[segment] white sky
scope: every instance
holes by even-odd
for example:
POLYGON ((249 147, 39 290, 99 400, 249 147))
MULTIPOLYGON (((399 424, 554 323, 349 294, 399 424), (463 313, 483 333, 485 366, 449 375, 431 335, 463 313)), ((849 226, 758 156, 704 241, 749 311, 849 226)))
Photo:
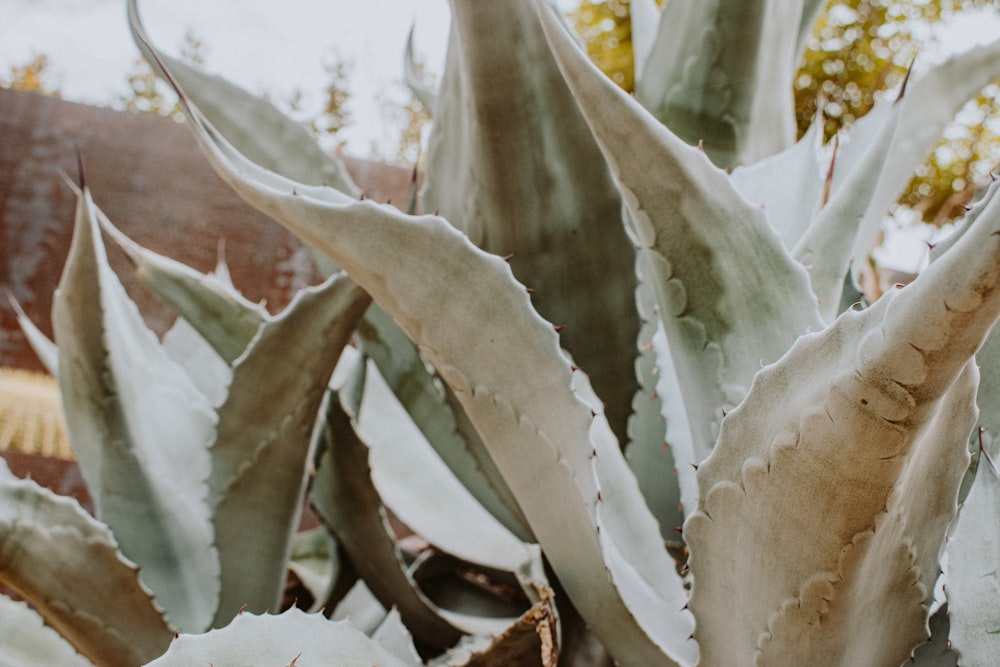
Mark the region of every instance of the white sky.
MULTIPOLYGON (((349 84, 352 125, 341 135, 350 153, 366 157, 373 141, 391 156, 401 128, 385 115, 386 99, 403 104, 410 95, 401 82, 403 53, 409 27, 415 26, 417 55, 437 75, 443 68, 449 20, 448 0, 140 0, 140 12, 154 42, 168 53, 178 54, 187 30, 205 44, 206 67, 254 92, 268 91, 277 99, 289 99, 297 88, 309 96, 306 101, 318 109, 323 101, 321 92, 327 81, 323 63, 335 57, 351 62, 349 84)), ((55 81, 67 99, 105 105, 128 94, 127 77, 139 55, 127 31, 124 0, 0 0, 0 73, 8 72, 11 66, 26 63, 36 53, 48 54, 55 81)), ((560 0, 560 6, 574 5, 576 0, 560 0)))
MULTIPOLYGON (((322 65, 335 54, 352 63, 349 82, 354 128, 345 135, 350 152, 366 156, 372 141, 393 144, 399 128, 385 129, 379 98, 406 100, 407 94, 402 85, 402 56, 408 30, 415 21, 417 51, 432 71, 441 71, 448 28, 447 0, 286 0, 277 3, 246 0, 141 0, 139 9, 154 42, 169 53, 178 53, 188 29, 205 44, 206 67, 255 92, 267 90, 279 99, 289 98, 296 88, 312 95, 313 104, 322 104, 321 91, 327 79, 322 65)), ((128 92, 126 79, 138 56, 126 26, 124 0, 0 0, 0 72, 29 60, 36 53, 48 54, 56 81, 66 98, 105 105, 128 92)))
MULTIPOLYGON (((349 84, 352 124, 338 136, 352 155, 368 156, 374 143, 385 156, 393 156, 400 131, 399 121, 387 116, 387 99, 401 104, 409 97, 402 80, 402 56, 409 27, 415 25, 417 54, 433 74, 442 71, 449 21, 448 0, 139 0, 144 22, 156 45, 171 53, 178 53, 188 30, 205 43, 206 67, 255 92, 268 91, 277 99, 288 99, 297 88, 307 95, 306 104, 321 105, 326 76, 322 65, 334 55, 351 63, 349 84)), ((124 0, 0 0, 0 74, 42 52, 49 56, 54 80, 67 99, 107 105, 127 94, 127 75, 134 67, 138 55, 126 28, 124 0)), ((1000 13, 996 9, 971 14, 941 33, 941 43, 959 50, 1000 36, 1000 13)), ((892 262, 910 267, 922 256, 923 241, 907 237, 895 239, 892 245, 911 242, 904 259, 892 262)), ((937 48, 922 51, 921 65, 942 57, 937 48)), ((578 0, 558 0, 563 9, 574 6, 578 0)))

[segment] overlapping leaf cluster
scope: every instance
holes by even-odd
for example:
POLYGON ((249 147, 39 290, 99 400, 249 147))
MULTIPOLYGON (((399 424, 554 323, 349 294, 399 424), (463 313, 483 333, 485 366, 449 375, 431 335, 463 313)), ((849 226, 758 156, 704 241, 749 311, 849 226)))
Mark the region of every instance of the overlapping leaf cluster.
POLYGON ((121 580, 114 614, 102 615, 83 597, 39 609, 89 660, 133 665, 169 651, 154 664, 355 660, 362 664, 475 664, 854 665, 943 664, 954 652, 917 647, 943 628, 965 664, 986 664, 995 653, 996 473, 981 463, 957 526, 953 524, 977 418, 977 387, 987 450, 996 432, 994 342, 982 349, 982 382, 974 359, 1000 313, 1000 185, 991 188, 923 276, 867 308, 852 309, 851 265, 955 108, 995 75, 1000 42, 956 56, 859 122, 849 144, 825 148, 815 129, 795 143, 790 74, 820 3, 759 1, 635 3, 647 30, 633 29, 641 65, 635 100, 597 72, 546 0, 488 3, 454 0, 448 60, 440 91, 421 91, 435 115, 423 204, 436 215, 409 214, 359 197, 341 167, 271 106, 154 50, 129 2, 133 32, 148 61, 178 90, 188 122, 212 167, 244 198, 324 253, 338 267, 328 283, 305 292, 278 317, 240 299, 224 276, 203 277, 134 245, 109 223, 82 188, 74 244, 56 302, 57 352, 41 343, 63 389, 73 443, 96 499, 99 522, 25 482, 3 481, 10 501, 0 524, 0 555, 39 553, 57 540, 64 558, 41 575, 31 558, 3 557, 0 574, 37 603, 97 558, 121 580), (146 330, 103 260, 101 228, 134 256, 140 276, 186 318, 161 344, 146 330), (315 581, 316 610, 351 619, 359 631, 314 615, 243 616, 277 610, 288 561, 299 579, 315 581), (333 538, 298 542, 293 533, 306 494, 333 538), (939 577, 946 532, 962 547, 939 577), (128 658, 109 659, 121 636, 137 644, 128 658), (421 537, 401 539, 386 506, 421 537), (101 617, 100 634, 82 623, 101 617), (190 633, 170 644, 174 628, 190 633))

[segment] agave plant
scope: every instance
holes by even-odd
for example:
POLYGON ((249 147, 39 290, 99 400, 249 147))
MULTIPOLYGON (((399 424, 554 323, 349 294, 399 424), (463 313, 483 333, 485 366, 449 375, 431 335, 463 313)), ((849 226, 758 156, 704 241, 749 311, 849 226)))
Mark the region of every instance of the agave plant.
MULTIPOLYGON (((161 53, 146 38, 133 0, 128 7, 137 45, 156 70, 177 89, 190 127, 211 165, 240 195, 333 260, 334 274, 275 317, 238 296, 221 266, 215 277, 200 275, 133 244, 102 215, 82 183, 73 247, 54 307, 58 349, 37 342, 59 378, 71 441, 96 498, 98 520, 24 482, 5 478, 0 571, 84 656, 99 664, 184 664, 195 661, 479 664, 792 665, 987 665, 999 654, 996 563, 1000 555, 995 438, 998 361, 991 328, 1000 314, 1000 185, 992 185, 920 277, 869 306, 857 300, 850 270, 871 246, 880 221, 956 108, 998 73, 1000 42, 962 53, 922 74, 857 124, 849 141, 823 147, 816 128, 794 142, 789 81, 820 2, 669 2, 660 14, 652 0, 636 2, 637 98, 625 95, 590 64, 547 0, 482 3, 452 0, 453 28, 441 90, 421 92, 434 114, 423 216, 362 198, 339 164, 268 104, 161 53), (141 278, 185 318, 161 343, 146 330, 103 260, 101 229, 129 250, 141 278), (317 606, 355 626, 278 608, 288 561, 300 579, 316 579, 317 606), (307 481, 309 499, 334 540, 294 538, 307 481), (104 597, 88 599, 84 571, 97 560, 118 582, 104 597), (387 526, 387 506, 425 541, 415 543, 387 526), (61 558, 40 568, 34 556, 56 545, 61 558), (457 574, 480 584, 475 594, 453 584, 457 574)), ((24 622, 39 631, 34 665, 70 651, 36 621, 24 622)))

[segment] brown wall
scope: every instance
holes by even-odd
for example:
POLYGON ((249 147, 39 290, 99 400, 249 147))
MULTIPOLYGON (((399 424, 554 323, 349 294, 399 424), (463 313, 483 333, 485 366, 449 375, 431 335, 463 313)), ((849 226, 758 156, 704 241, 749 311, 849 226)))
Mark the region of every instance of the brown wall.
MULTIPOLYGON (((71 238, 75 198, 60 173, 76 177, 76 148, 83 156, 87 181, 96 202, 119 228, 144 246, 208 272, 215 264, 219 238, 225 240, 225 251, 235 285, 254 301, 264 299, 272 312, 286 304, 294 290, 319 280, 305 248, 279 225, 246 205, 210 170, 186 127, 173 121, 146 114, 135 114, 84 106, 37 95, 0 89, 0 292, 10 291, 37 324, 51 337, 50 306, 71 238)), ((347 158, 348 167, 369 198, 403 204, 407 201, 411 176, 408 170, 347 158)), ((14 313, 0 293, 0 365, 36 369, 41 368, 16 325, 14 313)), ((173 319, 172 313, 135 283, 123 254, 109 243, 109 256, 123 283, 154 329, 162 333, 173 319)))

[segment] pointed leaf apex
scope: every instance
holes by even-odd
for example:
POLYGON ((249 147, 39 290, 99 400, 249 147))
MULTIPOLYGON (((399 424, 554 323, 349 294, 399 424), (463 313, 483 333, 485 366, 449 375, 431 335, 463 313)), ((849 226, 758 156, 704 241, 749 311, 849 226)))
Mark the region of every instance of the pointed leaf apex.
POLYGON ((79 144, 74 146, 75 150, 78 173, 78 181, 80 189, 82 190, 86 189, 86 183, 84 165, 81 150, 79 144))
POLYGON ((895 101, 897 104, 901 102, 905 95, 906 89, 912 73, 916 58, 915 54, 909 65, 898 95, 895 101))
POLYGON ((831 158, 824 184, 822 199, 822 205, 826 205, 829 200, 833 183, 835 170, 836 160, 839 148, 839 135, 834 135, 833 146, 831 158))

